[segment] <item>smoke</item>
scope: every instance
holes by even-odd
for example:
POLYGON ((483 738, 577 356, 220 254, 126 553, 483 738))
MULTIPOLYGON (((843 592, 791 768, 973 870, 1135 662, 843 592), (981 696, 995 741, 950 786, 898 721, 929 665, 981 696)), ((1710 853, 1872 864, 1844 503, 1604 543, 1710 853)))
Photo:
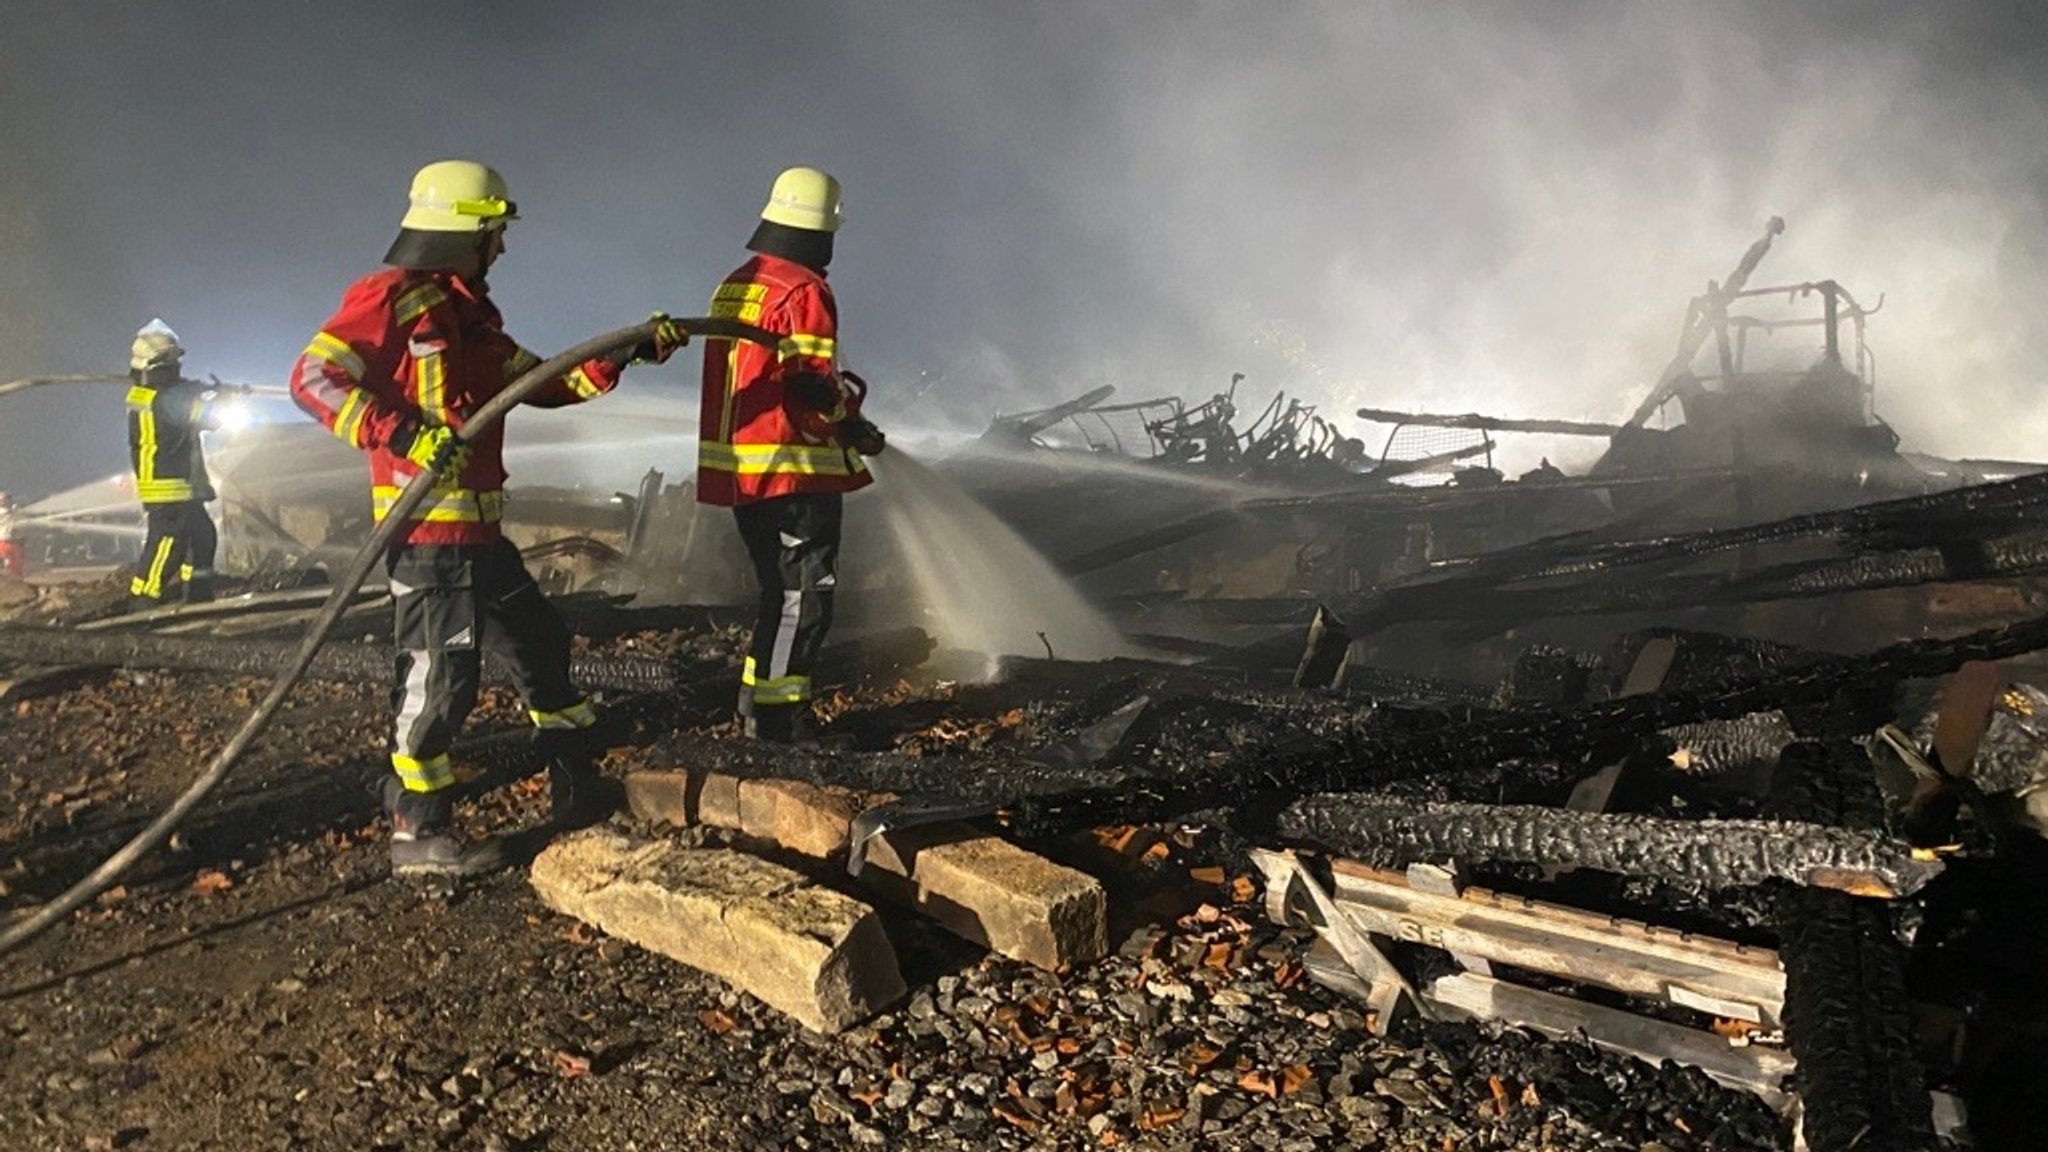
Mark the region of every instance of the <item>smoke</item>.
MULTIPOLYGON (((375 267, 420 162, 472 154, 505 168, 523 212, 493 286, 515 335, 544 352, 659 309, 691 313, 734 263, 771 176, 788 163, 818 163, 843 177, 850 198, 836 266, 848 360, 874 381, 877 420, 963 429, 1112 383, 1122 399, 1216 393, 1242 371, 1241 410, 1284 388, 1353 429, 1360 404, 1614 421, 1628 413, 1670 356, 1687 299, 1724 274, 1773 213, 1790 223, 1753 283, 1837 279, 1867 305, 1886 300, 1869 333, 1880 364, 1878 407, 1913 448, 1953 455, 2043 457, 2036 393, 2048 294, 2048 20, 2033 6, 1197 3, 929 6, 853 0, 712 7, 630 4, 127 5, 90 0, 10 11, 0 69, 0 375, 116 370, 132 329, 160 313, 188 340, 192 371, 275 384, 351 278, 375 267)), ((0 486, 33 495, 120 467, 117 395, 15 401, 0 411, 0 486)), ((661 370, 635 369, 626 388, 693 409, 694 353, 661 370)))
MULTIPOLYGON (((1143 284, 1123 276, 1085 341, 1098 374, 1136 375, 1147 362, 1162 389, 1246 370, 1252 385, 1295 389, 1344 414, 1361 404, 1606 420, 1625 417, 1671 354, 1687 299, 1724 274, 1773 213, 1792 224, 1752 283, 1837 278, 1867 304, 1886 299, 1870 335, 1883 364, 1880 409, 1920 448, 1953 453, 2038 455, 2039 424, 2016 402, 2034 387, 2041 339, 2023 318, 2044 300, 2044 122, 2039 16, 1949 10, 1732 6, 1200 6, 1200 18, 1167 21, 1144 5, 1098 20, 1006 29, 1005 66, 970 46, 979 29, 940 33, 926 90, 934 107, 963 108, 984 133, 1030 151, 1071 235, 1090 246, 1069 274, 1079 297, 1102 292, 1106 268, 1142 269, 1143 284), (1114 59, 1115 68, 1038 75, 1044 59, 1114 59)), ((1053 350, 1054 364, 1089 363, 1053 350)))

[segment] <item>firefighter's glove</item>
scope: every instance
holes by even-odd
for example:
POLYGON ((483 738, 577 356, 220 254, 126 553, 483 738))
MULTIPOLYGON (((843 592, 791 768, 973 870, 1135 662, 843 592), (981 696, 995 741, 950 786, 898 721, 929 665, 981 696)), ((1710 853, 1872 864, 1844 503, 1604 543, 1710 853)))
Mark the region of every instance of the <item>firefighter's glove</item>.
POLYGON ((886 436, 876 425, 862 417, 853 417, 841 426, 841 439, 844 444, 864 456, 877 456, 886 449, 886 436))
POLYGON ((650 314, 649 322, 655 326, 649 338, 632 347, 619 366, 624 367, 626 363, 665 363, 675 351, 688 344, 689 332, 680 324, 661 311, 650 314))
POLYGON ((400 438, 404 439, 403 456, 423 470, 431 472, 443 480, 452 480, 460 474, 468 462, 470 447, 453 429, 443 426, 425 426, 414 424, 409 426, 409 432, 401 432, 400 438))
POLYGON ((810 371, 790 374, 786 379, 787 394, 796 404, 811 411, 828 415, 838 410, 843 402, 842 394, 838 386, 831 378, 810 371))

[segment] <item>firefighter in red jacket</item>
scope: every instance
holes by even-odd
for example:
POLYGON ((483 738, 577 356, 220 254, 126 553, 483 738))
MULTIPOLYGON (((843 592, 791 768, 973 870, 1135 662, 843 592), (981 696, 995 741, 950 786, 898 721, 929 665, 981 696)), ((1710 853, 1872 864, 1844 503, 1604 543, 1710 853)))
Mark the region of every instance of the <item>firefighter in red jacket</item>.
POLYGON ((799 166, 779 175, 748 247, 756 254, 727 277, 714 294, 710 311, 781 334, 779 348, 722 340, 706 342, 700 420, 698 500, 732 509, 762 589, 759 610, 743 672, 739 707, 753 736, 786 743, 803 738, 812 689, 811 671, 831 622, 844 494, 872 483, 862 457, 883 451, 885 437, 859 411, 867 389, 856 375, 839 369, 836 303, 826 276, 840 219, 840 184, 821 170, 799 166))
MULTIPOLYGON (((570 633, 500 531, 504 481, 502 422, 466 440, 458 435, 474 411, 537 364, 538 359, 507 335, 484 280, 516 215, 501 175, 479 163, 455 160, 428 164, 411 183, 409 210, 380 270, 356 282, 301 356, 291 377, 293 399, 344 442, 369 454, 374 516, 381 520, 419 470, 433 471, 440 483, 385 559, 395 604, 396 717, 385 799, 392 821, 391 863, 395 874, 468 875, 497 867, 503 855, 494 844, 466 848, 452 830, 450 748, 477 695, 482 652, 489 651, 509 669, 524 699, 550 771, 553 821, 564 824, 588 823, 604 815, 591 728, 597 720, 591 704, 569 679, 570 633)), ((611 391, 628 361, 667 359, 682 334, 665 326, 655 339, 613 357, 585 362, 528 397, 527 403, 549 408, 578 403, 611 391)))

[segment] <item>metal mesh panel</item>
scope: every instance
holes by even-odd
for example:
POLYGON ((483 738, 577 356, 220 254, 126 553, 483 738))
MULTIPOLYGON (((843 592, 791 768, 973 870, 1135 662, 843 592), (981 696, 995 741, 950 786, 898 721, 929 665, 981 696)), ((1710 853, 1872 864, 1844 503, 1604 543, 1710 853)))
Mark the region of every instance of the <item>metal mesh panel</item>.
MULTIPOLYGON (((1450 428, 1403 424, 1396 426, 1390 435, 1382 455, 1382 463, 1418 460, 1474 447, 1484 443, 1487 435, 1482 429, 1450 428)), ((1442 463, 1410 474, 1415 476, 1448 477, 1457 467, 1468 467, 1477 462, 1473 457, 1457 461, 1442 463)))

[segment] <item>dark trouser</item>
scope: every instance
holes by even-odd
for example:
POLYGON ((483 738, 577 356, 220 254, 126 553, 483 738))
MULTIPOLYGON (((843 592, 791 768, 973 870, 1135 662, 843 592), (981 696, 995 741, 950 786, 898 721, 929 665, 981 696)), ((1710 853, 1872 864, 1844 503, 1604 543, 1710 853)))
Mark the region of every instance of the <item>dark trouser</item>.
POLYGON ((194 500, 174 503, 146 505, 147 534, 137 574, 131 579, 131 598, 138 608, 162 603, 167 587, 178 586, 186 603, 198 603, 212 600, 218 533, 202 501, 194 500))
POLYGON ((596 724, 594 710, 569 680, 570 634, 565 623, 528 573, 515 546, 503 539, 488 544, 456 546, 396 546, 385 560, 395 601, 396 680, 393 693, 395 720, 391 762, 404 789, 399 799, 420 808, 428 826, 446 820, 446 789, 455 782, 447 754, 477 698, 483 653, 488 652, 511 673, 528 709, 545 757, 591 756, 584 730, 596 724))
POLYGON ((811 673, 831 623, 844 496, 836 494, 786 496, 734 508, 736 521, 761 587, 760 606, 743 675, 742 710, 806 704, 812 697, 811 673))

